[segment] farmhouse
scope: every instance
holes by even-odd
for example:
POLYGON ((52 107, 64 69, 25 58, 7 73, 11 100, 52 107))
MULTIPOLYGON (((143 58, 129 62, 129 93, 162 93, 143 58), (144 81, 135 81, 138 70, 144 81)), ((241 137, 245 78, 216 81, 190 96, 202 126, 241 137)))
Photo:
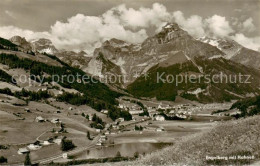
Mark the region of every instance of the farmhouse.
POLYGON ((101 113, 108 114, 108 110, 101 110, 101 113))
POLYGON ((26 148, 19 148, 18 150, 18 154, 25 154, 31 152, 26 148))
POLYGON ((25 108, 24 111, 28 113, 31 112, 29 108, 25 108))
POLYGON ((41 148, 41 146, 33 144, 31 144, 27 146, 28 149, 33 150, 37 150, 41 148))
POLYGON ((156 128, 156 131, 159 132, 165 131, 164 130, 164 128, 163 128, 159 127, 161 128, 156 128))
POLYGON ((39 116, 36 117, 36 122, 45 122, 45 119, 43 117, 39 116))
POLYGON ((57 118, 55 118, 51 120, 51 124, 52 123, 56 124, 62 122, 57 118))
POLYGON ((161 115, 157 115, 153 118, 157 121, 165 121, 165 117, 161 115))
POLYGON ((139 110, 133 109, 128 112, 132 115, 137 115, 144 112, 142 111, 144 110, 139 110))
POLYGON ((124 122, 124 118, 120 118, 116 119, 117 120, 114 122, 118 123, 117 122, 121 123, 119 122, 124 122))

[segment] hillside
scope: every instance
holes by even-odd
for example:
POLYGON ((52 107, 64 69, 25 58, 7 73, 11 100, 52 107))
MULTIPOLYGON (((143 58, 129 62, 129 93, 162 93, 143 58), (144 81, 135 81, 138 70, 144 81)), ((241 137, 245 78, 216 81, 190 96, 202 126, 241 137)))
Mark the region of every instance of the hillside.
MULTIPOLYGON (((259 128, 260 122, 260 116, 259 115, 244 119, 230 121, 219 124, 214 128, 210 131, 190 136, 174 143, 175 145, 166 148, 160 151, 152 153, 140 158, 135 162, 130 164, 128 163, 124 165, 191 165, 227 165, 231 164, 240 165, 245 165, 254 163, 260 154, 259 145, 259 138, 260 132, 259 128), (254 159, 240 159, 232 160, 234 159, 224 160, 206 160, 206 156, 216 157, 217 156, 223 157, 232 156, 240 156, 254 156, 254 159)), ((123 165, 125 164, 121 163, 119 164, 123 165)))
MULTIPOLYGON (((27 97, 28 95, 33 95, 40 90, 45 89, 49 91, 54 91, 58 88, 52 84, 52 83, 54 77, 55 76, 63 79, 56 80, 59 85, 66 92, 59 95, 57 99, 64 102, 70 103, 76 105, 88 105, 92 107, 98 111, 105 109, 109 110, 109 116, 114 120, 120 116, 124 116, 128 117, 130 115, 116 108, 117 102, 115 98, 119 97, 121 95, 119 93, 112 91, 109 87, 95 79, 91 79, 91 77, 86 75, 82 70, 72 67, 62 61, 56 57, 45 53, 33 55, 18 51, 12 51, 8 46, 4 50, 0 50, 0 62, 2 67, 1 76, 1 80, 6 81, 10 83, 10 76, 14 75, 18 77, 24 74, 28 77, 33 74, 36 77, 30 77, 33 81, 34 86, 31 86, 29 80, 25 83, 17 81, 17 86, 22 88, 27 89, 26 95, 22 95, 21 98, 25 100, 26 99, 22 97, 27 97), (68 79, 71 75, 78 79, 72 82, 68 79), (43 87, 39 84, 48 84, 48 87, 43 87), (83 81, 84 76, 89 79, 83 81), (31 94, 30 91, 36 91, 31 94), (44 82, 40 82, 41 79, 44 82), (78 75, 81 77, 76 77, 78 75)), ((12 45, 5 40, 4 44, 7 45, 15 46, 14 44, 12 45)), ((48 96, 44 95, 44 98, 54 97, 56 96, 48 96)), ((40 97, 36 100, 41 100, 42 98, 40 97)), ((40 93, 39 96, 43 96, 40 93)))
POLYGON ((252 69, 226 59, 218 58, 209 59, 207 58, 199 57, 191 61, 170 65, 160 64, 150 69, 147 74, 140 77, 127 88, 130 93, 139 97, 147 97, 151 98, 155 97, 159 100, 170 100, 174 101, 176 96, 179 95, 187 99, 205 103, 210 102, 223 102, 246 97, 251 94, 257 95, 259 92, 260 75, 258 71, 252 69), (243 75, 251 75, 250 82, 249 84, 242 82, 238 82, 238 78, 228 79, 239 75, 239 73, 243 75), (189 78, 192 74, 194 78, 190 82, 189 78), (219 77, 216 78, 212 77, 215 75, 219 77), (221 73, 227 76, 221 76, 221 73), (206 80, 210 77, 210 81, 206 80), (237 83, 233 83, 236 79, 237 83), (179 79, 179 84, 176 79, 179 79), (184 80, 186 76, 188 79, 184 80))

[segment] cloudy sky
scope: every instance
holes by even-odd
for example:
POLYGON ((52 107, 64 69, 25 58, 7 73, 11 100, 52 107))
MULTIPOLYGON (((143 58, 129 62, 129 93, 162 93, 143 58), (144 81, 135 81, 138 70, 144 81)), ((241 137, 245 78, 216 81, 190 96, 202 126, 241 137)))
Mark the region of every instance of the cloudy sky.
POLYGON ((248 48, 260 51, 260 0, 163 0, 159 1, 149 0, 0 0, 0 37, 9 38, 15 35, 23 36, 28 40, 43 38, 51 39, 55 46, 60 49, 65 49, 78 51, 83 50, 90 52, 104 41, 111 38, 118 38, 133 43, 139 43, 148 37, 158 32, 163 25, 167 22, 176 22, 185 30, 189 32, 192 36, 196 38, 204 36, 209 36, 215 38, 229 38, 234 40, 248 48))

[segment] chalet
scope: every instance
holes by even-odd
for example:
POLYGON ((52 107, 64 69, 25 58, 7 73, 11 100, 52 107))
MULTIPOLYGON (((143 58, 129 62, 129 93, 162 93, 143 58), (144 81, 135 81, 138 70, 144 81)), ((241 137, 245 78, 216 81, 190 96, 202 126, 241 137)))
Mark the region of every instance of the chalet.
POLYGON ((49 141, 45 141, 44 140, 43 145, 50 145, 50 142, 49 141))
POLYGON ((117 128, 118 126, 116 124, 112 124, 112 128, 117 128))
POLYGON ((55 118, 51 120, 51 123, 55 124, 60 123, 62 122, 57 118, 55 118))
POLYGON ((121 123, 119 122, 124 122, 124 118, 120 118, 116 119, 117 120, 114 122, 118 123, 117 122, 121 123))
POLYGON ((108 110, 101 110, 101 113, 108 114, 108 110))
POLYGON ((125 108, 125 105, 121 104, 119 104, 118 107, 122 109, 125 108))
POLYGON ((107 137, 106 135, 101 135, 100 137, 100 141, 106 141, 107 137))
POLYGON ((68 154, 67 153, 63 153, 62 155, 63 159, 67 159, 68 158, 68 154))
POLYGON ((54 139, 53 142, 59 145, 61 144, 62 140, 63 139, 58 138, 56 139, 54 139))
POLYGON ((26 154, 31 152, 26 148, 19 148, 18 150, 18 154, 26 154))
POLYGON ((39 116, 36 117, 36 122, 45 122, 45 119, 43 117, 39 116))
POLYGON ((29 108, 25 108, 24 111, 28 113, 30 113, 31 112, 29 108))
POLYGON ((157 121, 165 121, 165 117, 161 115, 157 115, 153 118, 157 121))
POLYGON ((93 117, 93 116, 94 115, 90 114, 87 116, 89 117, 89 121, 91 121, 93 117))
POLYGON ((33 150, 38 150, 42 147, 39 145, 31 144, 27 146, 28 149, 33 150))
POLYGON ((95 144, 98 146, 102 146, 103 144, 101 140, 97 140, 99 141, 95 144))
POLYGON ((142 111, 144 110, 140 110, 132 109, 128 112, 132 115, 137 115, 144 112, 142 111))
POLYGON ((158 128, 156 128, 157 133, 158 132, 160 132, 164 131, 164 128, 160 127, 158 128))

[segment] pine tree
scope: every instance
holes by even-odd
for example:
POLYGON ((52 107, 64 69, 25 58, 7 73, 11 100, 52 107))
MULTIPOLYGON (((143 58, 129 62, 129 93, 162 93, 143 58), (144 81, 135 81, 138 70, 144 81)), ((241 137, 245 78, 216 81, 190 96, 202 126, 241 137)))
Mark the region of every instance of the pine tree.
POLYGON ((31 164, 31 162, 30 157, 28 152, 25 157, 24 165, 26 166, 30 166, 31 164))
POLYGON ((118 151, 116 155, 116 157, 121 157, 121 153, 118 151))
POLYGON ((87 138, 90 140, 92 140, 90 134, 89 130, 87 133, 87 138))

